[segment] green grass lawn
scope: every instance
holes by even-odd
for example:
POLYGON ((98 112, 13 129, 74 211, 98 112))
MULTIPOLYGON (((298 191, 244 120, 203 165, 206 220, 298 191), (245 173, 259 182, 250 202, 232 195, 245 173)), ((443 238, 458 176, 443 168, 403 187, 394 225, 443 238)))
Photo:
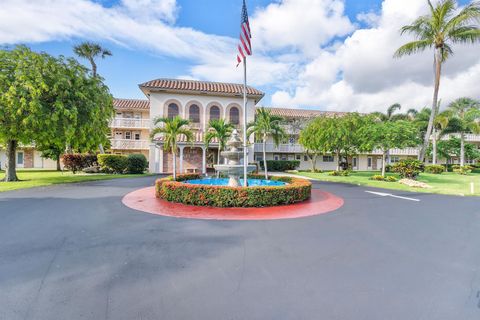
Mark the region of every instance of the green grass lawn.
MULTIPOLYGON (((400 190, 420 192, 459 195, 463 195, 467 196, 471 195, 480 196, 480 174, 461 175, 454 173, 444 173, 439 175, 433 174, 423 173, 419 176, 418 180, 426 183, 433 187, 429 189, 412 188, 396 182, 373 181, 368 179, 372 176, 381 173, 369 171, 370 172, 353 172, 349 177, 339 177, 329 176, 328 173, 312 173, 302 172, 298 174, 300 175, 323 181, 347 183, 380 188, 400 190), (470 186, 471 182, 474 182, 475 193, 473 195, 470 191, 470 186)), ((398 177, 398 175, 392 174, 387 175, 392 175, 398 177)))
MULTIPOLYGON (((18 170, 17 172, 18 178, 22 181, 16 182, 0 182, 0 192, 43 186, 47 186, 56 184, 69 183, 103 180, 122 178, 138 177, 143 175, 120 175, 98 174, 87 174, 81 173, 73 174, 67 171, 63 172, 44 170, 18 170)), ((0 181, 4 176, 4 172, 0 170, 0 181)))

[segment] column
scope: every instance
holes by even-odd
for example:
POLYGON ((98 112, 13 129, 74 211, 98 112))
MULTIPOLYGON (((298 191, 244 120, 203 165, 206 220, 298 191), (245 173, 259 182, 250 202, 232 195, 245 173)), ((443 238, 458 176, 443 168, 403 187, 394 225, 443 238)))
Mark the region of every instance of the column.
POLYGON ((153 144, 150 144, 149 153, 149 172, 151 173, 155 173, 155 153, 156 147, 155 143, 151 143, 153 144))
POLYGON ((162 146, 160 146, 159 151, 159 173, 164 173, 164 150, 162 146))
POLYGON ((180 146, 179 149, 180 149, 179 158, 179 173, 182 174, 184 173, 183 166, 184 154, 184 150, 185 146, 180 146))
POLYGON ((157 144, 155 147, 155 171, 153 172, 157 173, 161 172, 159 170, 160 164, 159 147, 157 144))
POLYGON ((205 175, 206 175, 207 172, 206 167, 206 147, 204 146, 202 146, 202 174, 205 175))

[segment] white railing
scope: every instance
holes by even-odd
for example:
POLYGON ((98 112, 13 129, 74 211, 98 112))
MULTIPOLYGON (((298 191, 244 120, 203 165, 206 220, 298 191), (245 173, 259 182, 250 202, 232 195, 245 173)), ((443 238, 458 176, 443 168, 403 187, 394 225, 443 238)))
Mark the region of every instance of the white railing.
POLYGON ((146 129, 150 128, 150 120, 148 119, 144 119, 124 118, 113 118, 110 124, 110 127, 115 128, 139 128, 146 129))
POLYGON ((138 140, 118 139, 112 139, 111 142, 111 149, 116 150, 149 150, 150 141, 146 140, 138 140))
MULTIPOLYGON (((419 152, 419 148, 406 148, 404 149, 391 149, 389 153, 392 156, 402 155, 407 156, 418 156, 419 152)), ((367 154, 380 155, 382 155, 382 151, 380 150, 374 150, 371 152, 367 152, 367 154)))
MULTIPOLYGON (((480 142, 480 135, 478 134, 465 134, 465 141, 470 142, 480 142)), ((460 134, 448 134, 450 135, 446 135, 441 138, 443 140, 449 140, 451 136, 452 137, 460 138, 460 134)))
MULTIPOLYGON (((266 152, 291 153, 303 153, 304 151, 303 147, 301 145, 297 144, 281 144, 277 146, 275 144, 271 143, 267 143, 266 146, 266 152)), ((261 143, 255 143, 255 152, 263 152, 263 144, 261 143)))

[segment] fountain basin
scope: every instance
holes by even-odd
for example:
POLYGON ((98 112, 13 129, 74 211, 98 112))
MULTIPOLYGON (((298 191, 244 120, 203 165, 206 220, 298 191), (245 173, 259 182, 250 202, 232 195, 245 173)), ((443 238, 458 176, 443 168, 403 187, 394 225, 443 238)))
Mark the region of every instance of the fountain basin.
MULTIPOLYGON (((229 186, 229 179, 225 178, 226 179, 220 178, 206 178, 202 179, 187 180, 183 183, 190 184, 198 185, 219 186, 229 186)), ((249 187, 263 187, 267 186, 274 187, 284 186, 288 184, 288 183, 280 181, 270 180, 252 179, 248 179, 247 182, 249 187)), ((243 186, 243 179, 240 180, 240 185, 243 186)))

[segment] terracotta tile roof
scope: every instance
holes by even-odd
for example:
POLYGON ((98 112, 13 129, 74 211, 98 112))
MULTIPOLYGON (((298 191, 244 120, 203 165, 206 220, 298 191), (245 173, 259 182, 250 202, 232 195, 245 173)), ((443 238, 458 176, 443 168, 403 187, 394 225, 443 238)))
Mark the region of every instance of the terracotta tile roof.
POLYGON ((287 108, 276 108, 272 107, 267 109, 271 110, 271 114, 287 118, 308 118, 320 116, 341 116, 347 114, 347 112, 322 111, 318 110, 297 109, 287 108))
MULTIPOLYGON (((243 85, 241 84, 225 83, 189 80, 167 79, 158 79, 149 81, 139 85, 140 88, 145 89, 151 89, 166 90, 178 92, 190 92, 214 94, 229 95, 239 95, 243 94, 243 85)), ((263 97, 264 93, 252 87, 247 86, 247 95, 254 96, 263 97)))
POLYGON ((116 109, 130 109, 145 110, 149 110, 150 106, 149 102, 148 100, 138 99, 119 99, 115 98, 113 102, 115 110, 116 109))

